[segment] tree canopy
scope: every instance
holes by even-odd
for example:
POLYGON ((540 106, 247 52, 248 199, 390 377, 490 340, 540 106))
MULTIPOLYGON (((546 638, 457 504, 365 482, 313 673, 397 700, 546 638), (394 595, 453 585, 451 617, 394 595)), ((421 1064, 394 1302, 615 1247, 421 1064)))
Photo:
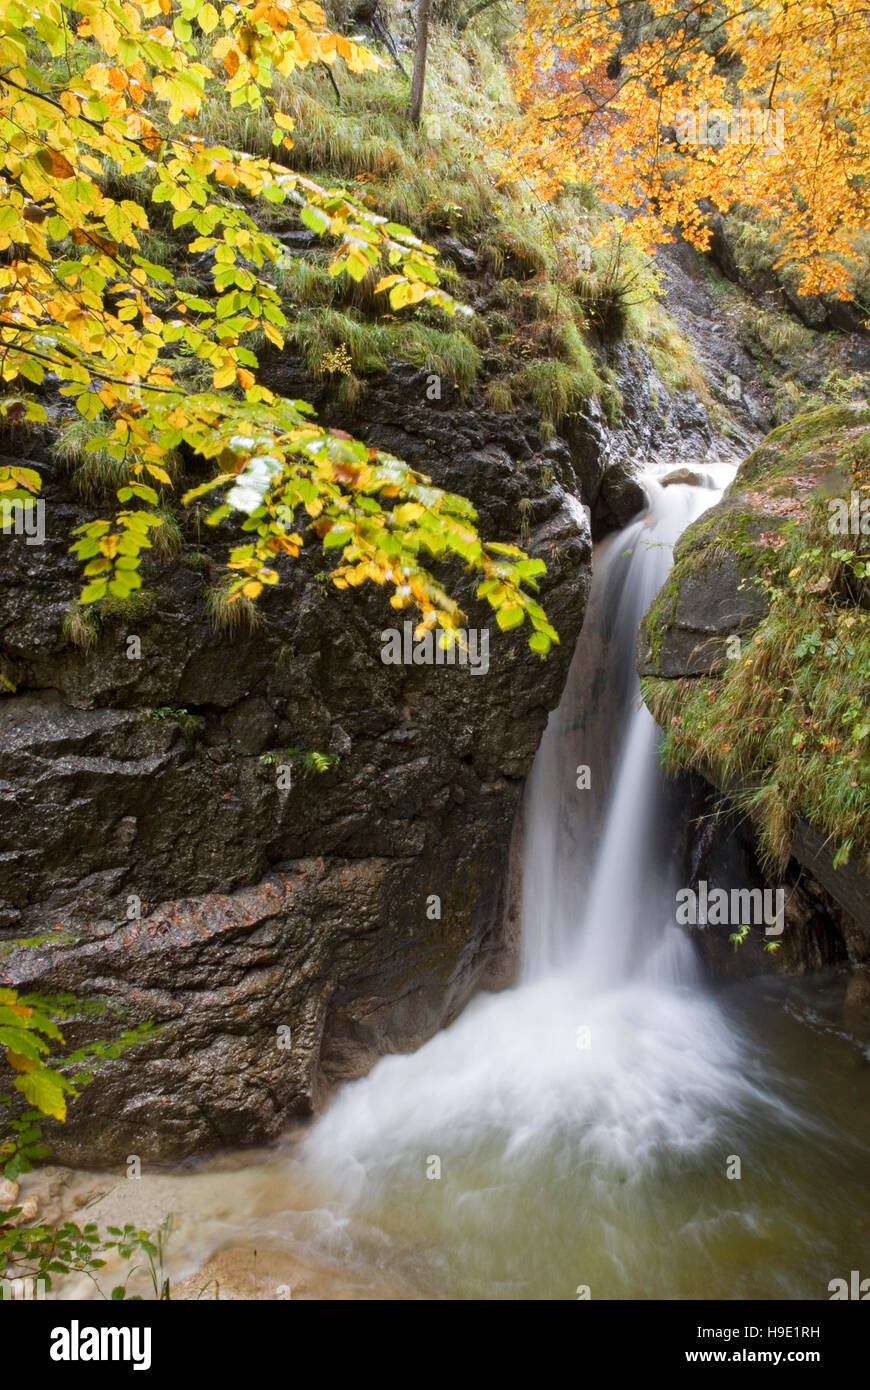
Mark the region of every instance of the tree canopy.
MULTIPOLYGON (((361 280, 373 272, 393 311, 421 304, 451 315, 463 311, 440 285, 436 249, 339 189, 326 189, 289 167, 293 122, 277 95, 274 80, 308 64, 342 62, 359 73, 382 61, 357 43, 327 30, 322 9, 308 0, 245 0, 220 8, 192 0, 10 0, 0 15, 0 379, 9 389, 0 411, 30 419, 45 418, 35 392, 49 381, 88 420, 105 419, 105 433, 93 442, 130 466, 114 515, 85 522, 72 546, 84 566, 83 604, 126 595, 141 586, 140 561, 159 518, 160 490, 172 484, 166 457, 182 445, 213 463, 216 473, 183 500, 217 491, 211 523, 237 513, 248 538, 228 555, 233 578, 229 598, 258 596, 278 580, 277 557, 298 555, 308 525, 338 557, 331 577, 340 588, 372 581, 392 587, 391 605, 417 608, 422 626, 439 628, 450 642, 464 615, 424 560, 456 557, 480 575, 479 597, 487 599, 503 629, 530 622, 532 650, 544 655, 557 636, 530 592, 544 566, 514 546, 482 541, 470 502, 440 489, 398 459, 317 424, 309 404, 277 396, 258 381, 251 334, 259 333, 281 350, 285 315, 268 271, 285 255, 280 241, 256 220, 257 201, 294 206, 306 227, 335 241, 329 274, 361 280), (272 158, 206 143, 197 132, 197 116, 219 88, 233 106, 268 112, 274 124, 272 158), (200 295, 178 287, 170 270, 143 254, 151 201, 164 206, 191 253, 208 257, 212 289, 200 295), (209 364, 212 389, 193 391, 178 375, 177 362, 184 356, 209 364)), ((42 485, 35 469, 0 467, 0 499, 29 501, 42 485)))
POLYGON ((507 175, 532 181, 545 196, 565 183, 592 180, 604 198, 631 212, 630 233, 646 249, 669 239, 677 227, 702 250, 710 244, 709 212, 743 204, 770 218, 780 260, 800 269, 800 293, 831 292, 845 298, 856 261, 855 237, 867 228, 870 198, 867 72, 870 67, 870 35, 866 7, 854 0, 765 0, 748 4, 740 0, 528 0, 526 22, 516 41, 516 91, 525 111, 520 124, 506 133, 510 148, 507 175))

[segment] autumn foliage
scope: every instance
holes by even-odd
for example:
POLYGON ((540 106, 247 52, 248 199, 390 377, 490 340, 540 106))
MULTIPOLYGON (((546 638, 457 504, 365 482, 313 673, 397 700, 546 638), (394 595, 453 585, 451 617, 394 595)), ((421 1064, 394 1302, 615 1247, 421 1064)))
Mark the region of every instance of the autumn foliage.
MULTIPOLYGON (((371 581, 391 586, 393 607, 416 607, 424 627, 439 627, 448 643, 464 616, 422 559, 456 557, 481 575, 480 591, 505 629, 530 620, 532 649, 544 655, 556 635, 528 591, 544 567, 515 548, 482 542, 468 501, 438 489, 399 460, 318 425, 306 403, 279 398, 259 382, 251 337, 256 331, 281 350, 285 318, 271 271, 285 254, 278 239, 257 222, 257 203, 285 204, 335 247, 329 273, 359 280, 378 271, 378 289, 395 312, 422 303, 451 315, 459 308, 440 286, 435 249, 339 190, 326 190, 289 167, 293 121, 281 105, 281 81, 306 64, 342 62, 358 73, 380 64, 364 47, 325 29, 322 9, 307 0, 245 0, 220 8, 192 0, 10 0, 0 11, 0 375, 7 392, 0 410, 33 419, 45 418, 37 396, 47 379, 83 418, 106 422, 94 444, 130 466, 115 514, 82 525, 73 546, 84 567, 83 603, 124 597, 141 585, 140 560, 160 519, 161 490, 172 485, 166 455, 181 448, 213 462, 214 475, 184 500, 217 491, 212 523, 235 514, 248 537, 229 554, 233 597, 256 598, 279 579, 278 557, 297 555, 309 527, 337 557, 331 576, 340 588, 371 581), (206 143, 197 132, 197 116, 219 90, 223 101, 269 115, 274 127, 272 159, 206 143), (205 294, 175 285, 171 270, 145 254, 151 204, 162 204, 189 253, 207 258, 212 287, 205 294), (207 364, 211 389, 192 392, 176 373, 180 355, 207 364), (129 194, 137 179, 151 190, 145 200, 129 194)), ((28 501, 42 484, 33 470, 0 467, 0 499, 28 501)))
POLYGON ((770 0, 750 5, 737 0, 624 0, 619 4, 557 0, 528 0, 527 21, 516 43, 516 89, 524 110, 522 121, 504 135, 509 151, 508 177, 528 179, 545 197, 565 183, 592 180, 604 200, 628 211, 631 234, 644 249, 669 239, 677 227, 702 250, 709 245, 709 212, 741 204, 771 219, 779 259, 799 268, 801 293, 830 292, 845 297, 856 261, 855 237, 866 229, 870 210, 870 144, 867 79, 870 68, 870 31, 866 8, 852 0, 770 0))

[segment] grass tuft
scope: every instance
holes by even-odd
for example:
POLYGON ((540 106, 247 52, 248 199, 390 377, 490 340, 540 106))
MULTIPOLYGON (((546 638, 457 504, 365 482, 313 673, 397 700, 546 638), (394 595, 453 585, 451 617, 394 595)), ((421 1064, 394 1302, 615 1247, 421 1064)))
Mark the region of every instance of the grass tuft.
POLYGON ((206 613, 215 631, 233 637, 252 632, 263 625, 263 616, 253 600, 244 595, 240 595, 231 602, 227 581, 222 581, 208 589, 205 598, 206 613))

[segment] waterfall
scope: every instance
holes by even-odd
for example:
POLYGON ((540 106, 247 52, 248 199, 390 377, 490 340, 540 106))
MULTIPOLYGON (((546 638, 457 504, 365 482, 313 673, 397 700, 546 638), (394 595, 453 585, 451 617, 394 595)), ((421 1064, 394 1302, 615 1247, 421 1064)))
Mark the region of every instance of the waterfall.
MULTIPOLYGON (((441 1265, 440 1287, 460 1288, 460 1296, 563 1296, 573 1239, 582 1238, 584 1273, 599 1280, 600 1296, 636 1296, 650 1268, 663 1268, 661 1288, 681 1286, 657 1224, 667 1208, 679 1224, 683 1181, 697 1221, 739 1229, 743 1219, 711 1193, 710 1176, 738 1146, 750 1116, 763 1112, 789 1127, 791 1108, 755 1076, 739 1034, 695 976, 692 946, 674 923, 673 802, 657 766, 657 728, 639 699, 635 651, 639 619, 667 576, 674 539, 720 493, 713 487, 663 486, 648 478, 648 511, 597 549, 589 609, 559 708, 551 715, 527 788, 523 814, 522 961, 516 987, 475 998, 456 1021, 412 1055, 386 1057, 365 1078, 344 1087, 298 1148, 293 1163, 329 1193, 318 1202, 327 1225, 316 1243, 339 1260, 419 1281, 420 1248, 427 1250, 427 1280, 441 1265)), ((693 1270, 699 1236, 687 1228, 683 1270, 693 1270)))
POLYGON ((522 979, 534 980, 558 968, 568 969, 587 985, 604 989, 652 967, 666 934, 684 975, 691 970, 691 950, 677 927, 668 927, 674 888, 666 838, 668 816, 667 797, 657 762, 658 731, 649 712, 641 705, 634 663, 639 621, 667 577, 674 542, 687 525, 719 496, 715 491, 676 485, 664 488, 648 477, 649 508, 643 516, 598 548, 590 603, 561 704, 551 717, 527 788, 523 864, 522 979))
POLYGON ((640 617, 666 577, 673 540, 728 480, 718 475, 701 488, 646 480, 649 505, 643 516, 596 548, 589 607, 561 702, 550 718, 527 785, 521 816, 522 950, 517 985, 498 994, 480 993, 453 1023, 413 1054, 384 1057, 368 1075, 339 1089, 325 1113, 300 1138, 297 1131, 269 1154, 226 1156, 193 1172, 144 1174, 121 1199, 102 1173, 87 1175, 84 1188, 104 1219, 153 1226, 155 1210, 182 1214, 169 1257, 194 1297, 232 1277, 233 1264, 259 1296, 399 1299, 819 1299, 864 1265, 862 1212, 870 1142, 870 1080, 866 1042, 843 1027, 842 976, 809 983, 767 976, 713 992, 695 971, 693 947, 674 922, 683 808, 658 771, 656 727, 639 700, 634 647, 640 617))
POLYGON ((475 998, 456 1022, 413 1055, 382 1059, 370 1076, 345 1088, 302 1147, 327 1168, 336 1164, 363 1186, 393 1169, 390 1145, 424 1144, 433 1127, 467 1150, 509 1153, 512 1162, 529 1161, 552 1146, 630 1171, 674 1145, 681 1149, 702 1141, 713 1098, 726 1103, 740 1086, 737 1041, 703 991, 693 988, 693 949, 675 924, 665 785, 657 765, 655 723, 639 699, 635 652, 639 619, 667 576, 674 541, 688 522, 718 498, 718 491, 682 485, 663 486, 648 478, 648 511, 597 550, 589 609, 560 706, 550 718, 527 788, 524 814, 522 957, 519 983, 511 991, 475 998), (591 786, 579 789, 576 768, 590 768, 591 786))

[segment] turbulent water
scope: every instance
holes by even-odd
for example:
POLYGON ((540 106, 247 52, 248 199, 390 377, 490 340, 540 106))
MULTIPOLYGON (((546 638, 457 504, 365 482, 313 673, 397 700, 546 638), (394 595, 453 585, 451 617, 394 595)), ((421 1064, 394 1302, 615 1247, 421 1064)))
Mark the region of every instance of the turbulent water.
MULTIPOLYGON (((676 535, 718 495, 713 477, 707 490, 649 481, 647 514, 598 549, 590 607, 560 707, 551 717, 529 781, 523 815, 522 969, 515 989, 475 999, 455 1023, 414 1054, 384 1058, 366 1078, 344 1087, 302 1142, 233 1178, 232 1215, 220 1217, 200 1195, 200 1226, 187 1258, 221 1243, 248 1242, 338 1269, 359 1295, 384 1286, 411 1297, 561 1299, 589 1290, 592 1298, 827 1297, 827 1282, 856 1268, 867 1239, 861 1188, 870 1141, 867 1052, 819 1009, 808 1013, 798 987, 766 980, 713 997, 696 976, 692 947, 674 923, 674 806, 657 768, 655 723, 639 702, 634 651, 639 620, 666 575, 676 535)), ((833 981, 834 1017, 840 1018, 842 983, 833 981)))

